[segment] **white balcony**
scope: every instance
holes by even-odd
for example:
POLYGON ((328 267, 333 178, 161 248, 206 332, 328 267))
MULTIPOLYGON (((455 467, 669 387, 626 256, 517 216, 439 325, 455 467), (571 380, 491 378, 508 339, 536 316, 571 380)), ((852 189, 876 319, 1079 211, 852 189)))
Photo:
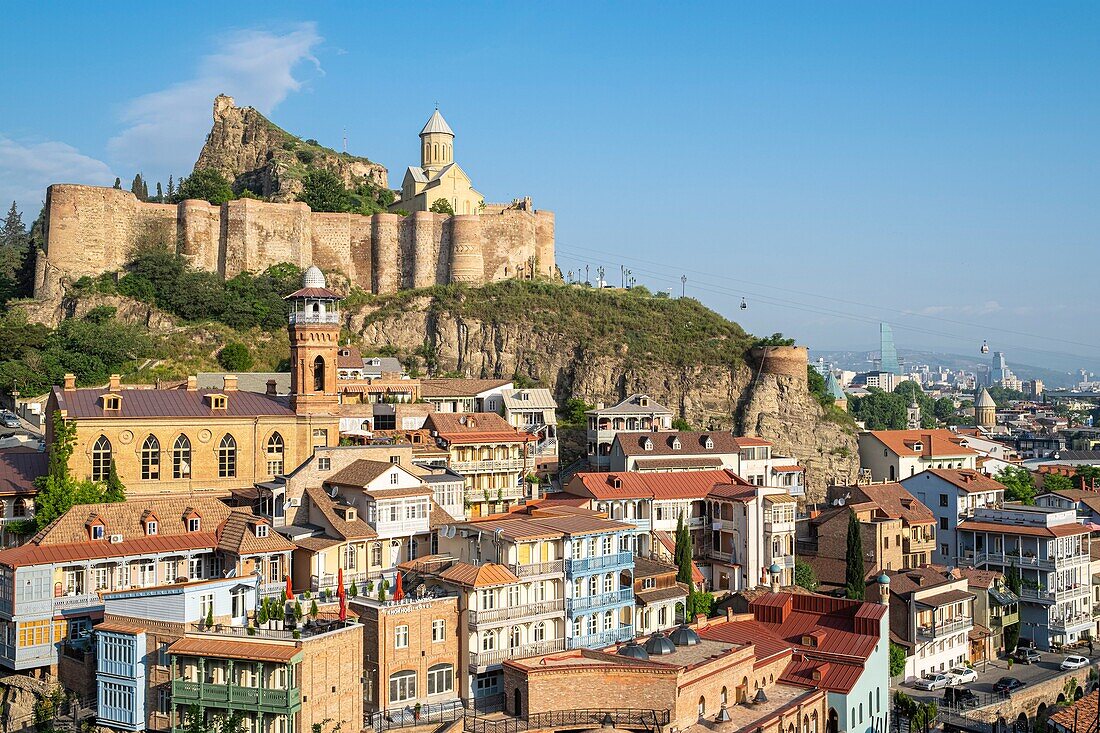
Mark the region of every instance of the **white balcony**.
POLYGON ((470 653, 470 667, 479 668, 497 665, 508 659, 519 659, 525 657, 564 651, 566 642, 565 638, 560 638, 518 646, 513 648, 470 653))
POLYGON ((448 467, 457 472, 463 474, 474 474, 513 471, 519 472, 531 467, 531 460, 522 458, 511 458, 507 459, 456 461, 451 461, 448 467))
POLYGON ((940 638, 960 631, 964 629, 969 629, 973 627, 973 621, 972 617, 954 617, 930 625, 918 626, 917 631, 918 636, 930 639, 940 638))
POLYGON ((307 311, 297 312, 292 311, 289 315, 289 321, 291 325, 306 324, 340 324, 340 317, 338 312, 329 311, 321 313, 305 312, 307 311))
POLYGON ((513 573, 520 578, 532 578, 549 575, 559 575, 563 573, 563 560, 552 560, 554 561, 520 564, 513 564, 509 566, 513 573))
POLYGON ((468 622, 470 627, 501 623, 520 619, 531 620, 540 616, 553 615, 560 615, 564 610, 564 599, 558 599, 524 604, 519 606, 470 611, 468 617, 468 622))

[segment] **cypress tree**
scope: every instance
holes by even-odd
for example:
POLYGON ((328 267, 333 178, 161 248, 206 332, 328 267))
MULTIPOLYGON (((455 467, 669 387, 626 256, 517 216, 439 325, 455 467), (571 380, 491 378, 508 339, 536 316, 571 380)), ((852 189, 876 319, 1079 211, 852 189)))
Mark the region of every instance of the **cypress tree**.
POLYGON ((121 181, 119 177, 116 177, 115 181, 113 185, 113 188, 121 190, 121 181))
POLYGON ((115 461, 112 460, 109 470, 104 497, 104 501, 112 503, 125 501, 125 488, 120 479, 117 472, 115 461))
POLYGON ((847 536, 846 567, 846 595, 848 599, 863 600, 865 596, 865 573, 863 549, 859 523, 854 512, 850 512, 847 536))
POLYGON ((168 181, 166 193, 169 201, 174 197, 175 191, 174 177, 171 174, 168 181))
POLYGON ((147 182, 142 177, 141 190, 141 198, 144 202, 149 200, 149 196, 147 182))
POLYGON ((678 568, 677 581, 688 584, 693 589, 692 574, 692 557, 693 553, 690 533, 687 527, 683 525, 682 516, 679 524, 681 525, 677 533, 675 553, 677 557, 677 564, 678 568))
POLYGON ((674 550, 674 564, 678 566, 681 564, 682 554, 682 537, 684 529, 684 520, 682 512, 678 517, 674 538, 675 543, 674 550))
POLYGON ((157 202, 164 202, 164 196, 161 183, 158 181, 156 185, 156 192, 157 190, 156 198, 157 202))
POLYGON ((141 173, 136 173, 133 179, 130 190, 139 200, 143 200, 142 193, 142 189, 143 183, 141 173))

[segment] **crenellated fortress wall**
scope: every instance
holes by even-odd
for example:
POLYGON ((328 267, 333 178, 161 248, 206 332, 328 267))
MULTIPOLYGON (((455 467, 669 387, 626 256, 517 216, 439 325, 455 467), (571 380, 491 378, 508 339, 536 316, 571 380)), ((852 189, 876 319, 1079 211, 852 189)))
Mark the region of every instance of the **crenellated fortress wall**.
POLYGON ((375 293, 389 293, 401 289, 451 283, 480 284, 514 277, 555 276, 553 212, 535 210, 524 200, 515 208, 493 207, 478 215, 451 215, 417 212, 405 217, 387 213, 371 215, 313 212, 303 203, 271 203, 245 198, 218 205, 192 199, 176 204, 144 203, 125 190, 56 183, 47 190, 45 231, 46 257, 39 257, 34 296, 41 298, 61 297, 66 282, 122 269, 135 245, 156 231, 175 235, 176 249, 196 267, 230 277, 244 271, 260 271, 274 264, 289 262, 304 268, 310 265, 346 274, 352 284, 375 293))

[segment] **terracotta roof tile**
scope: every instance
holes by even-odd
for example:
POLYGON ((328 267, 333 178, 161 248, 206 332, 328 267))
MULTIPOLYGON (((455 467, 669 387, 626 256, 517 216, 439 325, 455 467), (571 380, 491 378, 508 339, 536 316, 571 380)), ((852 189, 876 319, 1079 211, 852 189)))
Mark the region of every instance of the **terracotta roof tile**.
POLYGON ((364 487, 371 482, 388 471, 395 465, 389 462, 364 459, 360 459, 351 463, 343 469, 326 479, 326 483, 360 487, 364 487))
POLYGON ((257 554, 282 552, 294 550, 295 545, 271 528, 267 520, 245 512, 234 511, 221 527, 219 533, 218 549, 239 557, 257 554), (263 537, 256 536, 256 528, 259 524, 268 526, 267 536, 263 537))
POLYGON ((958 525, 958 530, 963 530, 1033 536, 1063 537, 1090 533, 1089 528, 1081 524, 1071 523, 1049 527, 1029 526, 1014 524, 1005 524, 967 520, 958 525))
POLYGON ((870 434, 897 455, 904 456, 943 457, 976 455, 977 451, 961 445, 963 438, 946 429, 932 429, 928 430, 902 430, 870 431, 870 434), (919 454, 914 448, 917 443, 922 444, 919 454))
POLYGON ((308 487, 305 492, 311 503, 320 511, 335 533, 345 540, 366 539, 377 537, 377 532, 368 524, 357 516, 355 520, 347 521, 336 512, 337 501, 320 487, 308 487))
POLYGON ((179 655, 278 662, 289 662, 303 652, 297 645, 289 645, 259 642, 238 641, 229 639, 200 637, 184 637, 171 644, 168 649, 169 654, 179 655))
POLYGON ((853 502, 868 501, 874 502, 890 518, 900 519, 909 524, 934 524, 936 520, 932 512, 900 484, 896 483, 869 484, 851 488, 853 502))
POLYGON ((537 439, 533 435, 516 429, 496 413, 432 413, 427 416, 425 428, 435 430, 439 437, 450 443, 497 442, 528 442, 537 439))
POLYGON ((1100 691, 1094 691, 1084 695, 1081 699, 1064 708, 1058 708, 1048 716, 1048 724, 1052 723, 1061 726, 1061 730, 1071 731, 1082 728, 1088 730, 1088 724, 1082 725, 1077 721, 1093 721, 1097 720, 1100 703, 1100 691))
POLYGON ((686 499, 703 499, 719 485, 749 485, 730 470, 712 470, 707 471, 688 471, 664 473, 612 472, 582 472, 575 475, 565 487, 567 492, 600 500, 623 498, 686 499))
POLYGON ((97 516, 105 526, 107 535, 122 535, 124 542, 148 537, 142 519, 149 510, 157 517, 157 536, 189 535, 184 516, 190 510, 199 513, 201 531, 213 533, 229 516, 233 510, 217 498, 201 496, 176 496, 151 498, 135 497, 123 502, 82 505, 75 506, 38 533, 30 542, 37 545, 63 544, 84 542, 88 540, 87 522, 92 515, 97 516))
POLYGON ((968 493, 994 491, 1001 491, 1005 489, 1004 485, 990 477, 977 471, 969 469, 941 469, 933 468, 926 471, 947 481, 968 493))

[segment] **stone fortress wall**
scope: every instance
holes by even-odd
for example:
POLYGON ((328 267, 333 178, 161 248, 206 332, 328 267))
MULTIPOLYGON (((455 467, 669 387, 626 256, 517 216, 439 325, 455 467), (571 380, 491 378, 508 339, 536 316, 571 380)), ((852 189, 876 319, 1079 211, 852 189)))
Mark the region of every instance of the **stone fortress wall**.
POLYGON ((139 202, 128 190, 57 183, 49 187, 46 200, 45 257, 39 257, 35 286, 36 298, 62 297, 65 283, 122 269, 134 245, 151 232, 174 232, 177 250, 197 268, 215 272, 227 278, 245 271, 256 272, 282 262, 345 273, 353 285, 382 295, 401 289, 451 283, 480 284, 514 277, 555 276, 553 212, 533 210, 528 199, 519 201, 515 207, 491 206, 479 215, 451 215, 416 212, 405 217, 387 213, 371 215, 313 212, 305 203, 271 203, 243 198, 218 206, 194 199, 171 205, 139 202))

